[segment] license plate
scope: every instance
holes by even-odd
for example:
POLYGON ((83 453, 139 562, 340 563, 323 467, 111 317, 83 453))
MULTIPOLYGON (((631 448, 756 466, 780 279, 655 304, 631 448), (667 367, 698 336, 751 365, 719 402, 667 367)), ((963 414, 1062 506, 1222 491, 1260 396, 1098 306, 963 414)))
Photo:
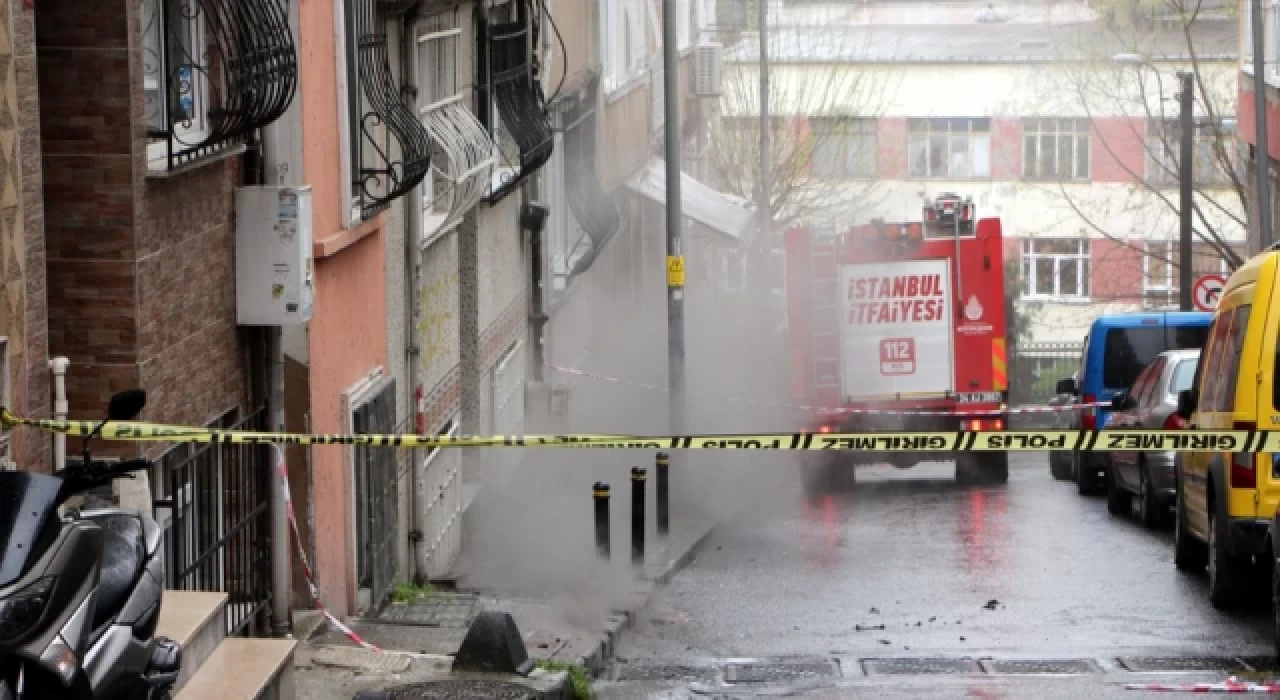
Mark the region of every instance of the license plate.
POLYGON ((958 402, 962 404, 985 403, 998 403, 1002 400, 999 392, 972 392, 970 393, 962 393, 958 394, 958 402))

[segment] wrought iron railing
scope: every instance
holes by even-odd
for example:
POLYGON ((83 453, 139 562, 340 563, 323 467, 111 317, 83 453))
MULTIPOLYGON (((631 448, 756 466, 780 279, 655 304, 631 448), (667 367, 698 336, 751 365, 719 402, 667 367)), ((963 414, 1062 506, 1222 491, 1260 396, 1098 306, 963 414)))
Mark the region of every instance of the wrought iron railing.
POLYGON ((172 170, 229 151, 243 145, 252 131, 276 121, 292 103, 298 84, 296 48, 288 22, 288 0, 142 0, 145 108, 148 131, 148 160, 152 169, 172 170))
MULTIPOLYGON (((156 462, 152 473, 155 515, 165 530, 166 589, 226 592, 229 597, 225 612, 227 635, 263 636, 270 634, 270 482, 273 475, 267 453, 268 445, 211 444, 197 447, 184 443, 156 462)), ((265 430, 265 409, 258 409, 243 420, 220 422, 216 427, 244 430, 265 430)))
POLYGON ((430 170, 430 138, 425 128, 407 105, 390 63, 386 30, 387 18, 379 0, 346 0, 348 24, 348 56, 349 114, 353 193, 363 219, 368 219, 389 207, 391 202, 409 192, 420 183, 430 170))
POLYGON ((527 0, 512 0, 517 6, 517 19, 511 22, 493 22, 486 20, 479 23, 477 56, 479 72, 477 110, 498 148, 498 162, 492 185, 486 198, 490 202, 499 201, 545 164, 551 156, 554 141, 541 88, 533 73, 530 60, 530 9, 527 0))
POLYGON ((457 81, 457 48, 462 32, 456 12, 438 12, 420 20, 416 39, 419 64, 419 81, 424 88, 419 92, 420 116, 433 141, 432 177, 424 182, 424 208, 428 216, 437 218, 427 224, 439 231, 447 230, 475 206, 489 189, 496 153, 495 146, 487 131, 471 111, 467 95, 459 92, 457 81))

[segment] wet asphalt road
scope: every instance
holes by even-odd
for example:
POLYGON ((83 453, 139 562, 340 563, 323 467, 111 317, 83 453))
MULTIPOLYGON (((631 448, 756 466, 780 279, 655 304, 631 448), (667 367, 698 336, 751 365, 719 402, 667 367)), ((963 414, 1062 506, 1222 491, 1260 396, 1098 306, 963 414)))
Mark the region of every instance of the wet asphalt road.
POLYGON ((739 683, 727 697, 767 688, 820 697, 989 697, 1136 697, 1144 694, 1122 689, 1125 682, 1213 680, 1228 674, 1134 673, 1135 657, 1221 657, 1203 663, 1232 663, 1272 654, 1270 610, 1227 615, 1208 604, 1204 577, 1177 573, 1172 562, 1171 531, 1146 531, 1136 520, 1110 517, 1101 499, 1079 497, 1072 484, 1051 480, 1044 455, 1021 455, 1013 459, 1008 486, 965 487, 954 484, 951 464, 925 464, 910 470, 862 469, 854 492, 810 501, 799 492, 771 491, 714 534, 693 563, 676 577, 618 644, 616 677, 667 679, 600 684, 604 697, 705 697, 726 680, 725 659, 799 657, 812 668, 797 680, 785 680, 788 668, 764 666, 776 683, 739 683), (1059 677, 1002 676, 990 665, 939 675, 882 675, 868 669, 868 659, 906 658, 1074 660, 1089 672, 1059 677), (675 664, 712 666, 721 669, 689 674, 664 667, 675 664))

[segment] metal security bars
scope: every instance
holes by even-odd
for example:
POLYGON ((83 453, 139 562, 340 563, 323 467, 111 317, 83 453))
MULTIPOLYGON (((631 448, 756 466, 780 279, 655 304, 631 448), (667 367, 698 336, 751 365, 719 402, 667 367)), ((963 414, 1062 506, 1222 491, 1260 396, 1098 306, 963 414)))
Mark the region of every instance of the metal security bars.
POLYGON ((388 208, 391 202, 412 190, 428 174, 430 167, 430 136, 406 104, 391 68, 386 29, 387 20, 379 0, 345 0, 347 48, 348 122, 350 126, 350 157, 354 206, 362 220, 366 220, 388 208))
POLYGON ((498 160, 486 200, 491 203, 501 200, 548 161, 553 149, 553 138, 540 85, 534 80, 530 59, 530 9, 527 0, 510 0, 511 7, 503 6, 490 11, 499 13, 514 12, 514 20, 496 22, 479 9, 477 64, 478 70, 477 109, 496 146, 498 160))
POLYGON ((419 94, 421 120, 433 140, 432 176, 423 181, 423 241, 438 232, 447 231, 475 206, 489 189, 496 151, 488 132, 471 111, 466 94, 459 92, 457 74, 457 45, 463 32, 458 23, 458 11, 436 13, 419 20, 417 30, 417 55, 421 88, 419 94))
POLYGON ((297 53, 288 23, 288 0, 142 0, 145 115, 148 135, 148 170, 170 171, 241 147, 251 132, 277 120, 289 106, 298 88, 297 53))
MULTIPOLYGON (((227 592, 229 599, 225 610, 227 635, 265 636, 271 633, 269 615, 272 602, 270 583, 270 479, 274 477, 267 456, 268 445, 197 444, 179 444, 154 463, 151 474, 155 517, 165 532, 164 551, 167 589, 227 592)), ((228 413, 207 427, 237 430, 266 430, 265 409, 258 409, 242 421, 235 420, 236 410, 228 413)))
POLYGON ((595 166, 596 158, 596 124, 595 93, 599 79, 593 79, 583 98, 563 112, 564 128, 564 171, 566 194, 570 209, 590 241, 591 251, 575 259, 571 256, 570 278, 584 271, 619 229, 621 218, 614 201, 601 185, 595 166))

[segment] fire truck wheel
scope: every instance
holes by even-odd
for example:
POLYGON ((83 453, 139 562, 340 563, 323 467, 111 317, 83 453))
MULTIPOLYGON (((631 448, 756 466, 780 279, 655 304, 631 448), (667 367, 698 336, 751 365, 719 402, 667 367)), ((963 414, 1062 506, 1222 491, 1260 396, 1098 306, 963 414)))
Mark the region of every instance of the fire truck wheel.
POLYGON ((1051 454, 1049 460, 1051 475, 1055 480, 1066 481, 1072 479, 1070 458, 1069 454, 1051 454))

